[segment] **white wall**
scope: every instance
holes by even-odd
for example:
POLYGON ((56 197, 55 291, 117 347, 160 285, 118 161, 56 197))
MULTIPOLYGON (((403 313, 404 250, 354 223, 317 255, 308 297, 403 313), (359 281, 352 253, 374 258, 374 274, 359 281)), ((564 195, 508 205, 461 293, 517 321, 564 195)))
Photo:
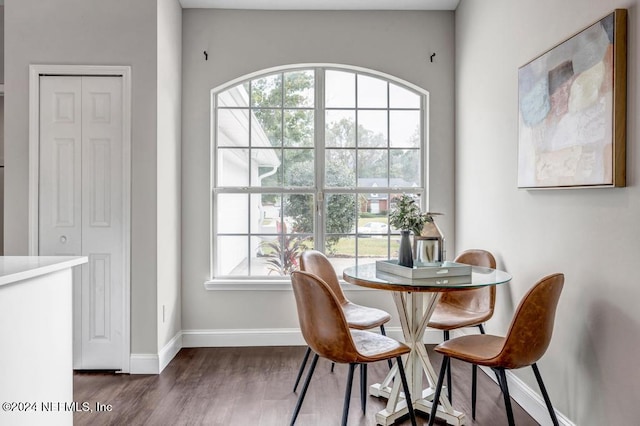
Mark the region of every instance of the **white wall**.
POLYGON ((158 258, 157 263, 158 291, 157 310, 158 332, 158 350, 162 349, 181 329, 181 302, 180 293, 181 271, 180 267, 181 253, 181 225, 180 221, 181 197, 180 187, 181 177, 181 128, 182 10, 177 0, 158 0, 157 21, 157 103, 157 135, 158 139, 157 196, 157 218, 158 258))
MULTIPOLYGON (((567 280, 560 302, 551 346, 539 365, 554 405, 577 425, 610 425, 637 424, 640 413, 640 370, 636 367, 640 349, 638 300, 640 296, 637 274, 640 245, 638 168, 639 160, 638 99, 638 28, 640 24, 637 0, 495 0, 473 1, 462 0, 456 14, 456 243, 458 248, 483 247, 496 253, 499 265, 513 274, 513 282, 499 289, 497 315, 488 325, 488 332, 505 333, 515 306, 528 288, 544 275, 564 271, 567 280), (610 13, 615 7, 629 8, 627 187, 618 189, 585 189, 529 191, 516 189, 518 128, 517 69, 556 44, 610 13)), ((527 369, 516 372, 532 389, 538 390, 533 374, 527 369)))
MULTIPOLYGON (((453 241, 453 98, 454 16, 452 12, 287 12, 211 10, 185 9, 183 13, 183 208, 182 212, 183 236, 183 307, 182 324, 184 330, 298 328, 292 291, 254 292, 206 291, 202 284, 209 278, 210 196, 210 90, 231 80, 253 72, 280 65, 306 63, 333 63, 354 65, 388 73, 417 85, 430 92, 431 194, 431 209, 448 213, 442 221, 445 234, 453 241), (429 54, 437 52, 434 64, 429 62, 429 54), (207 62, 202 52, 206 50, 210 56, 207 62)), ((350 297, 394 310, 389 295, 367 292, 355 292, 350 297)))
MULTIPOLYGON (((3 225, 4 221, 4 208, 3 204, 4 196, 4 169, 0 167, 0 201, 0 227, 0 255, 4 254, 4 229, 3 225)), ((4 4, 0 8, 0 84, 4 84, 4 4)), ((0 96, 0 166, 4 165, 4 96, 0 96)))
POLYGON ((5 7, 5 80, 5 255, 26 255, 28 250, 28 65, 34 64, 130 65, 132 70, 132 191, 131 288, 131 348, 133 353, 157 353, 158 346, 156 288, 157 227, 156 200, 156 134, 157 94, 156 71, 157 65, 156 0, 115 0, 111 1, 91 0, 7 0, 5 7))

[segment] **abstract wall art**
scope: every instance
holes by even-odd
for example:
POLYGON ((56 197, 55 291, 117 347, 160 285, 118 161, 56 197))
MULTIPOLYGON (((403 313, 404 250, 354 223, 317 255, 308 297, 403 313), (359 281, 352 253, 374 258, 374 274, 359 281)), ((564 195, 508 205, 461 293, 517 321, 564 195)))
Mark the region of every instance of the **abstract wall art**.
POLYGON ((625 186, 626 102, 626 56, 627 14, 625 8, 617 10, 518 69, 519 98, 518 188, 618 187, 625 186))

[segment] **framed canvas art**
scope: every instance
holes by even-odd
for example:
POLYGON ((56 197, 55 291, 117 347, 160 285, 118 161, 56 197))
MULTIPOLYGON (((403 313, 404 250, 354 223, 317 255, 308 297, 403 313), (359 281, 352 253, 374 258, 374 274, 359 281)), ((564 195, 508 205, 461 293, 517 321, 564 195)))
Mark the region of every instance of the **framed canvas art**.
POLYGON ((518 188, 620 187, 625 186, 626 102, 626 57, 627 9, 618 9, 518 69, 519 100, 518 188))

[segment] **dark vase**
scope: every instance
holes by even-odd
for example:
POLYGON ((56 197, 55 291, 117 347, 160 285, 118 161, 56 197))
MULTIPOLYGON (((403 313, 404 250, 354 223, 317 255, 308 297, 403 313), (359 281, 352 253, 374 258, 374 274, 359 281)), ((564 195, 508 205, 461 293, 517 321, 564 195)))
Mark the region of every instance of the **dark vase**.
POLYGON ((411 268, 413 267, 413 258, 412 249, 409 236, 411 231, 401 231, 401 237, 398 258, 398 263, 399 265, 411 268))

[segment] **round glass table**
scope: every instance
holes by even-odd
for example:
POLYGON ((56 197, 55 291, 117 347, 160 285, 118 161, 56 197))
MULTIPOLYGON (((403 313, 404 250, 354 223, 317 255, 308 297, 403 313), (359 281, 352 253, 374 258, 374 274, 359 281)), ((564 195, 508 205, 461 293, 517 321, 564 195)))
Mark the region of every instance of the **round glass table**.
MULTIPOLYGON (((345 281, 355 285, 388 291, 392 292, 405 342, 411 349, 404 362, 414 408, 419 412, 430 413, 438 377, 430 361, 423 339, 428 322, 443 292, 455 291, 507 283, 511 280, 511 275, 504 271, 483 267, 471 266, 471 276, 454 277, 422 278, 414 279, 381 271, 376 268, 376 263, 344 268, 343 277, 345 281), (423 389, 423 379, 426 375, 428 387, 423 389)), ((398 372, 395 364, 383 382, 370 385, 369 395, 387 398, 388 402, 386 408, 375 415, 377 423, 385 426, 393 424, 397 419, 407 414, 407 407, 400 392, 400 377, 394 380, 398 372)), ((466 422, 466 417, 464 413, 454 410, 444 391, 442 392, 436 416, 446 420, 447 424, 463 426, 466 422)))

